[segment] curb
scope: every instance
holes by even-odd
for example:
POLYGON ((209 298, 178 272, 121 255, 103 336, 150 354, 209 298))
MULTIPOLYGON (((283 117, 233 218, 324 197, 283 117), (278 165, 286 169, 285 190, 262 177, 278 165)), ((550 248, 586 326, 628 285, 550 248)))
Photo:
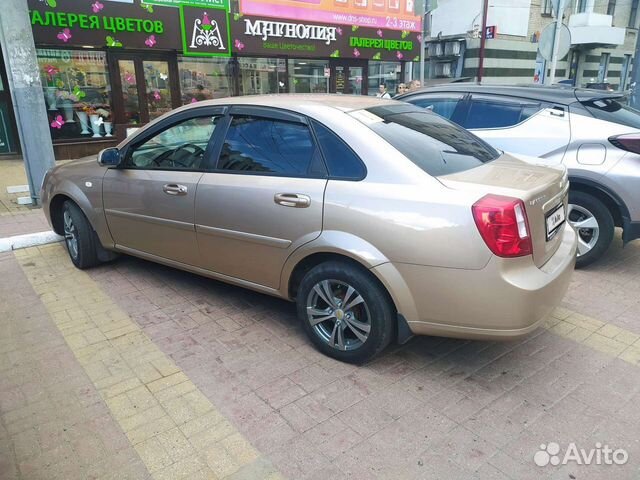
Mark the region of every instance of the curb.
POLYGON ((0 238, 0 252, 5 252, 30 247, 58 242, 63 240, 65 238, 52 231, 44 231, 35 233, 12 236, 13 237, 0 238))

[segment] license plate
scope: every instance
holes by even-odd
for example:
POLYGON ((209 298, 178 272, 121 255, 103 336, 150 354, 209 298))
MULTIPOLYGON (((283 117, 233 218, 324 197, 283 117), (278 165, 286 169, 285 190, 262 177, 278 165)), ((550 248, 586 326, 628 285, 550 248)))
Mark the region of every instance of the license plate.
POLYGON ((564 223, 566 219, 565 214, 564 205, 561 203, 550 212, 546 216, 546 238, 548 242, 555 236, 559 229, 564 223))

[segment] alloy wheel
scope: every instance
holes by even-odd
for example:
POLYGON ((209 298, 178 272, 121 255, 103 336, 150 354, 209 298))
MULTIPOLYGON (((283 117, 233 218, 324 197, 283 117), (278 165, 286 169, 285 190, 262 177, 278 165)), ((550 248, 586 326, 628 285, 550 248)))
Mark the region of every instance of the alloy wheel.
POLYGON ((578 247, 577 256, 579 257, 586 254, 594 248, 599 239, 600 229, 598 222, 594 215, 588 209, 576 204, 568 204, 568 221, 578 234, 578 247))
POLYGON ((68 210, 65 210, 63 215, 64 227, 64 235, 67 246, 71 256, 75 259, 78 257, 78 241, 77 230, 70 213, 68 210))
POLYGON ((364 299, 354 287, 342 281, 331 279, 319 281, 312 289, 307 298, 306 307, 307 317, 314 333, 319 336, 321 340, 331 347, 343 351, 355 350, 364 344, 368 339, 371 329, 371 319, 368 307, 364 299))

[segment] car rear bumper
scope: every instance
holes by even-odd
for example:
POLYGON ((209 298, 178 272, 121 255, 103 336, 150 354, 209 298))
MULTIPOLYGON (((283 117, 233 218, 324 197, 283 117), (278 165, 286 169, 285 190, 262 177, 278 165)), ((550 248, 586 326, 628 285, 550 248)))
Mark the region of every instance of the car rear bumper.
POLYGON ((392 279, 386 283, 396 304, 399 313, 405 317, 412 332, 418 335, 435 335, 465 338, 499 339, 521 337, 535 330, 564 296, 567 290, 574 267, 577 238, 573 229, 567 226, 562 233, 562 242, 552 257, 540 269, 535 265, 531 256, 509 259, 493 257, 482 270, 466 270, 393 263, 380 265, 374 269, 379 277, 392 279), (396 291, 396 286, 405 289, 404 293, 396 291))

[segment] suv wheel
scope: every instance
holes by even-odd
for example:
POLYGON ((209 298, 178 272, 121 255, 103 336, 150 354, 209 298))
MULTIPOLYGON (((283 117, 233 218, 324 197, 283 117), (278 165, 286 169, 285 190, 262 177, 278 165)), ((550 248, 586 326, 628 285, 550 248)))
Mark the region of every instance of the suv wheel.
POLYGON ((576 265, 579 268, 589 265, 602 256, 609 246, 613 238, 614 230, 614 223, 612 215, 604 204, 599 199, 589 194, 577 191, 569 193, 568 220, 578 235, 578 247, 576 265))
POLYGON ((326 262, 313 268, 304 277, 297 292, 297 312, 307 334, 316 347, 325 354, 336 359, 351 363, 363 363, 381 352, 391 341, 395 316, 395 309, 386 291, 369 273, 355 266, 339 262, 326 262))

